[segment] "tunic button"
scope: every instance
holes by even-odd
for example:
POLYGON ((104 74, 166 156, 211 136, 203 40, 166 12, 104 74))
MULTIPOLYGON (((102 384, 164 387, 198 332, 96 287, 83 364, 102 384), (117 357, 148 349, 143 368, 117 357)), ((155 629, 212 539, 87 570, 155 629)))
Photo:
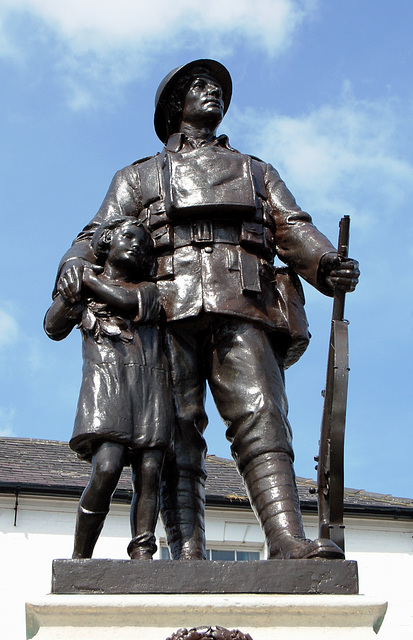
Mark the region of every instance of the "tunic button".
POLYGON ((208 254, 212 253, 213 249, 212 247, 208 246, 206 247, 205 248, 205 253, 210 253, 208 254))

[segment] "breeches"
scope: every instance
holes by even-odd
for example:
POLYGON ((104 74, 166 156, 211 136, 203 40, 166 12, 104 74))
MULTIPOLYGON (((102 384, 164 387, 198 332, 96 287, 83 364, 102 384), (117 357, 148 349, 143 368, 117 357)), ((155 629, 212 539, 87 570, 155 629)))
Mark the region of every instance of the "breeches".
POLYGON ((225 316, 212 314, 204 314, 195 318, 170 324, 168 328, 167 345, 171 366, 177 421, 175 445, 177 467, 198 473, 205 473, 204 461, 206 445, 203 435, 207 422, 204 406, 206 387, 208 381, 216 406, 227 428, 226 437, 231 443, 231 452, 240 471, 256 456, 268 452, 284 452, 293 458, 291 429, 287 417, 288 408, 284 384, 283 362, 270 335, 256 325, 225 316))

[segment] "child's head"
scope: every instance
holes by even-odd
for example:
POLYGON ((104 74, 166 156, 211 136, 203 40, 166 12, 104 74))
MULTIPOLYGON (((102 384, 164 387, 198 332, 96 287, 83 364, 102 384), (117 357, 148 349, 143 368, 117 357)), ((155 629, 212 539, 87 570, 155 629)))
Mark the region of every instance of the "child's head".
POLYGON ((103 265, 108 261, 121 261, 128 265, 128 270, 135 272, 141 277, 149 277, 154 262, 153 249, 154 245, 151 236, 142 223, 135 218, 128 216, 120 216, 111 218, 107 221, 101 224, 95 232, 92 238, 92 245, 96 258, 98 264, 103 265))

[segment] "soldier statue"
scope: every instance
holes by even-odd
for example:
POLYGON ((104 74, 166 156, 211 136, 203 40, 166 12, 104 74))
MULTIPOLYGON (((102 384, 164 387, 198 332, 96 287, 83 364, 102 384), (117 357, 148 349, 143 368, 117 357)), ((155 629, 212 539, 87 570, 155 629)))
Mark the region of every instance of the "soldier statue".
POLYGON ((172 71, 162 81, 156 94, 154 126, 164 148, 159 154, 136 162, 116 172, 99 212, 76 239, 61 261, 56 291, 72 305, 79 299, 83 270, 95 261, 90 241, 99 224, 112 217, 122 215, 137 217, 152 234, 157 262, 156 280, 165 314, 167 350, 171 369, 176 419, 174 455, 164 466, 161 494, 161 512, 173 559, 205 559, 205 431, 207 420, 204 404, 207 381, 231 442, 231 452, 244 481, 253 508, 264 531, 270 559, 344 558, 342 550, 328 539, 308 540, 304 534, 293 465, 292 435, 288 417, 283 371, 303 353, 309 338, 302 291, 297 274, 326 295, 332 296, 335 286, 349 292, 354 290, 360 274, 356 260, 339 260, 334 246, 312 223, 310 215, 301 209, 273 166, 231 148, 227 135, 215 135, 231 100, 232 84, 228 69, 214 60, 195 60, 172 71), (272 263, 277 255, 286 266, 276 269, 272 263))

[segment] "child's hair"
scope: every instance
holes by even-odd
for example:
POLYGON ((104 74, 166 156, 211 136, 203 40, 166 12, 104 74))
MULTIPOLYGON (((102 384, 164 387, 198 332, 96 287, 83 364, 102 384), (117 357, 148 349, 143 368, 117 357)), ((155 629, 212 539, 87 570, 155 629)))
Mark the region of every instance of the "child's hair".
POLYGON ((92 239, 92 247, 96 256, 97 264, 104 265, 109 253, 114 230, 126 223, 139 228, 143 231, 143 245, 141 248, 144 255, 143 268, 145 276, 148 278, 153 271, 154 265, 154 259, 153 250, 154 246, 152 238, 149 232, 142 223, 132 216, 114 216, 101 224, 94 233, 92 239))

